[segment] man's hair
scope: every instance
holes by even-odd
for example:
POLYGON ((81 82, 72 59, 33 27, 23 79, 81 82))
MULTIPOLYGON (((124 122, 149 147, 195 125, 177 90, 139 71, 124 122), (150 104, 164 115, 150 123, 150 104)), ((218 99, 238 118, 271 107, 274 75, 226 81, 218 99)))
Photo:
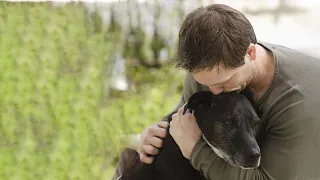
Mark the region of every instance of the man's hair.
POLYGON ((252 26, 249 21, 241 12, 226 5, 220 4, 214 4, 208 6, 199 8, 187 15, 179 31, 179 37, 176 67, 185 69, 190 72, 195 72, 203 70, 210 70, 216 65, 221 65, 225 68, 236 68, 244 64, 244 59, 247 49, 251 43, 256 44, 257 42, 256 36, 252 26))

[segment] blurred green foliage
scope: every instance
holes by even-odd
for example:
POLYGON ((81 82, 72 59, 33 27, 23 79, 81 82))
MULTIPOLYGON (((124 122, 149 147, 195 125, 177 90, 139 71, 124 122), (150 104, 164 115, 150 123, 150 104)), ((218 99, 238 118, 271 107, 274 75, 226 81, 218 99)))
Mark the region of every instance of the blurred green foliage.
POLYGON ((108 31, 108 27, 101 26, 101 20, 94 14, 89 16, 87 10, 80 4, 68 4, 57 8, 48 3, 14 3, 0 2, 0 94, 0 179, 21 180, 48 179, 110 179, 120 151, 123 147, 123 136, 132 133, 138 133, 147 126, 159 120, 173 109, 179 100, 182 83, 183 72, 175 70, 172 63, 155 70, 137 66, 133 67, 128 66, 128 76, 131 86, 130 90, 125 92, 105 91, 106 84, 108 79, 111 62, 110 58, 115 51, 113 34, 108 31))

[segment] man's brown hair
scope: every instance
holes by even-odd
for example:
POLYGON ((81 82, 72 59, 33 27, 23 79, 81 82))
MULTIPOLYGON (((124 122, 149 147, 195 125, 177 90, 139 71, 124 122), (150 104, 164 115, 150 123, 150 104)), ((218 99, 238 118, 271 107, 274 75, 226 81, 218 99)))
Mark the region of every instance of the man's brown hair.
POLYGON ((236 68, 244 64, 244 57, 248 48, 251 43, 256 44, 257 42, 253 28, 249 21, 241 12, 226 5, 220 4, 214 4, 208 6, 199 8, 187 15, 179 31, 179 37, 176 67, 180 67, 185 69, 190 72, 196 72, 202 70, 210 70, 216 65, 221 65, 225 68, 236 68))

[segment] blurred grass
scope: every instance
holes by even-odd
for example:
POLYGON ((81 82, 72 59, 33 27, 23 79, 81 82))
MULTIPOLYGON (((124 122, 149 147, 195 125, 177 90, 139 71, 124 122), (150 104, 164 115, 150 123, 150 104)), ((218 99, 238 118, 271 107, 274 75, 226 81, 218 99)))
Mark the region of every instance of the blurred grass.
POLYGON ((106 69, 110 69, 110 58, 115 50, 112 34, 106 33, 107 27, 97 31, 95 21, 90 18, 86 9, 79 4, 54 7, 47 3, 14 3, 0 2, 0 94, 0 179, 20 180, 35 179, 86 179, 110 179, 119 151, 123 148, 122 139, 123 135, 130 133, 138 133, 147 126, 159 120, 176 105, 180 97, 179 90, 181 89, 183 72, 176 71, 173 66, 169 64, 156 71, 138 67, 129 69, 128 76, 132 82, 136 83, 136 88, 125 92, 104 92, 109 74, 106 69))

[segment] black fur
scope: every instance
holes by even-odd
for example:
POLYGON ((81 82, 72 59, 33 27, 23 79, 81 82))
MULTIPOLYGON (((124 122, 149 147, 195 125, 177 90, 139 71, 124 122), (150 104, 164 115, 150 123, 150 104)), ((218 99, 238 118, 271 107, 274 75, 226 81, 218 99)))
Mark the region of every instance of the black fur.
MULTIPOLYGON (((206 91, 196 93, 190 97, 188 103, 184 108, 184 112, 188 109, 194 112, 198 124, 208 142, 222 152, 226 154, 226 157, 220 156, 233 166, 247 168, 253 168, 259 165, 257 160, 260 156, 260 151, 255 138, 259 123, 259 119, 249 101, 243 95, 236 93, 228 93, 216 95, 206 91)), ((180 179, 185 180, 205 180, 201 173, 193 168, 188 159, 184 158, 178 146, 175 142, 167 129, 167 135, 163 142, 163 146, 152 164, 145 164, 140 161, 138 153, 131 157, 124 168, 124 171, 121 180, 176 180, 180 179)), ((171 115, 176 112, 172 112, 167 116, 169 123, 171 120, 171 115)))

